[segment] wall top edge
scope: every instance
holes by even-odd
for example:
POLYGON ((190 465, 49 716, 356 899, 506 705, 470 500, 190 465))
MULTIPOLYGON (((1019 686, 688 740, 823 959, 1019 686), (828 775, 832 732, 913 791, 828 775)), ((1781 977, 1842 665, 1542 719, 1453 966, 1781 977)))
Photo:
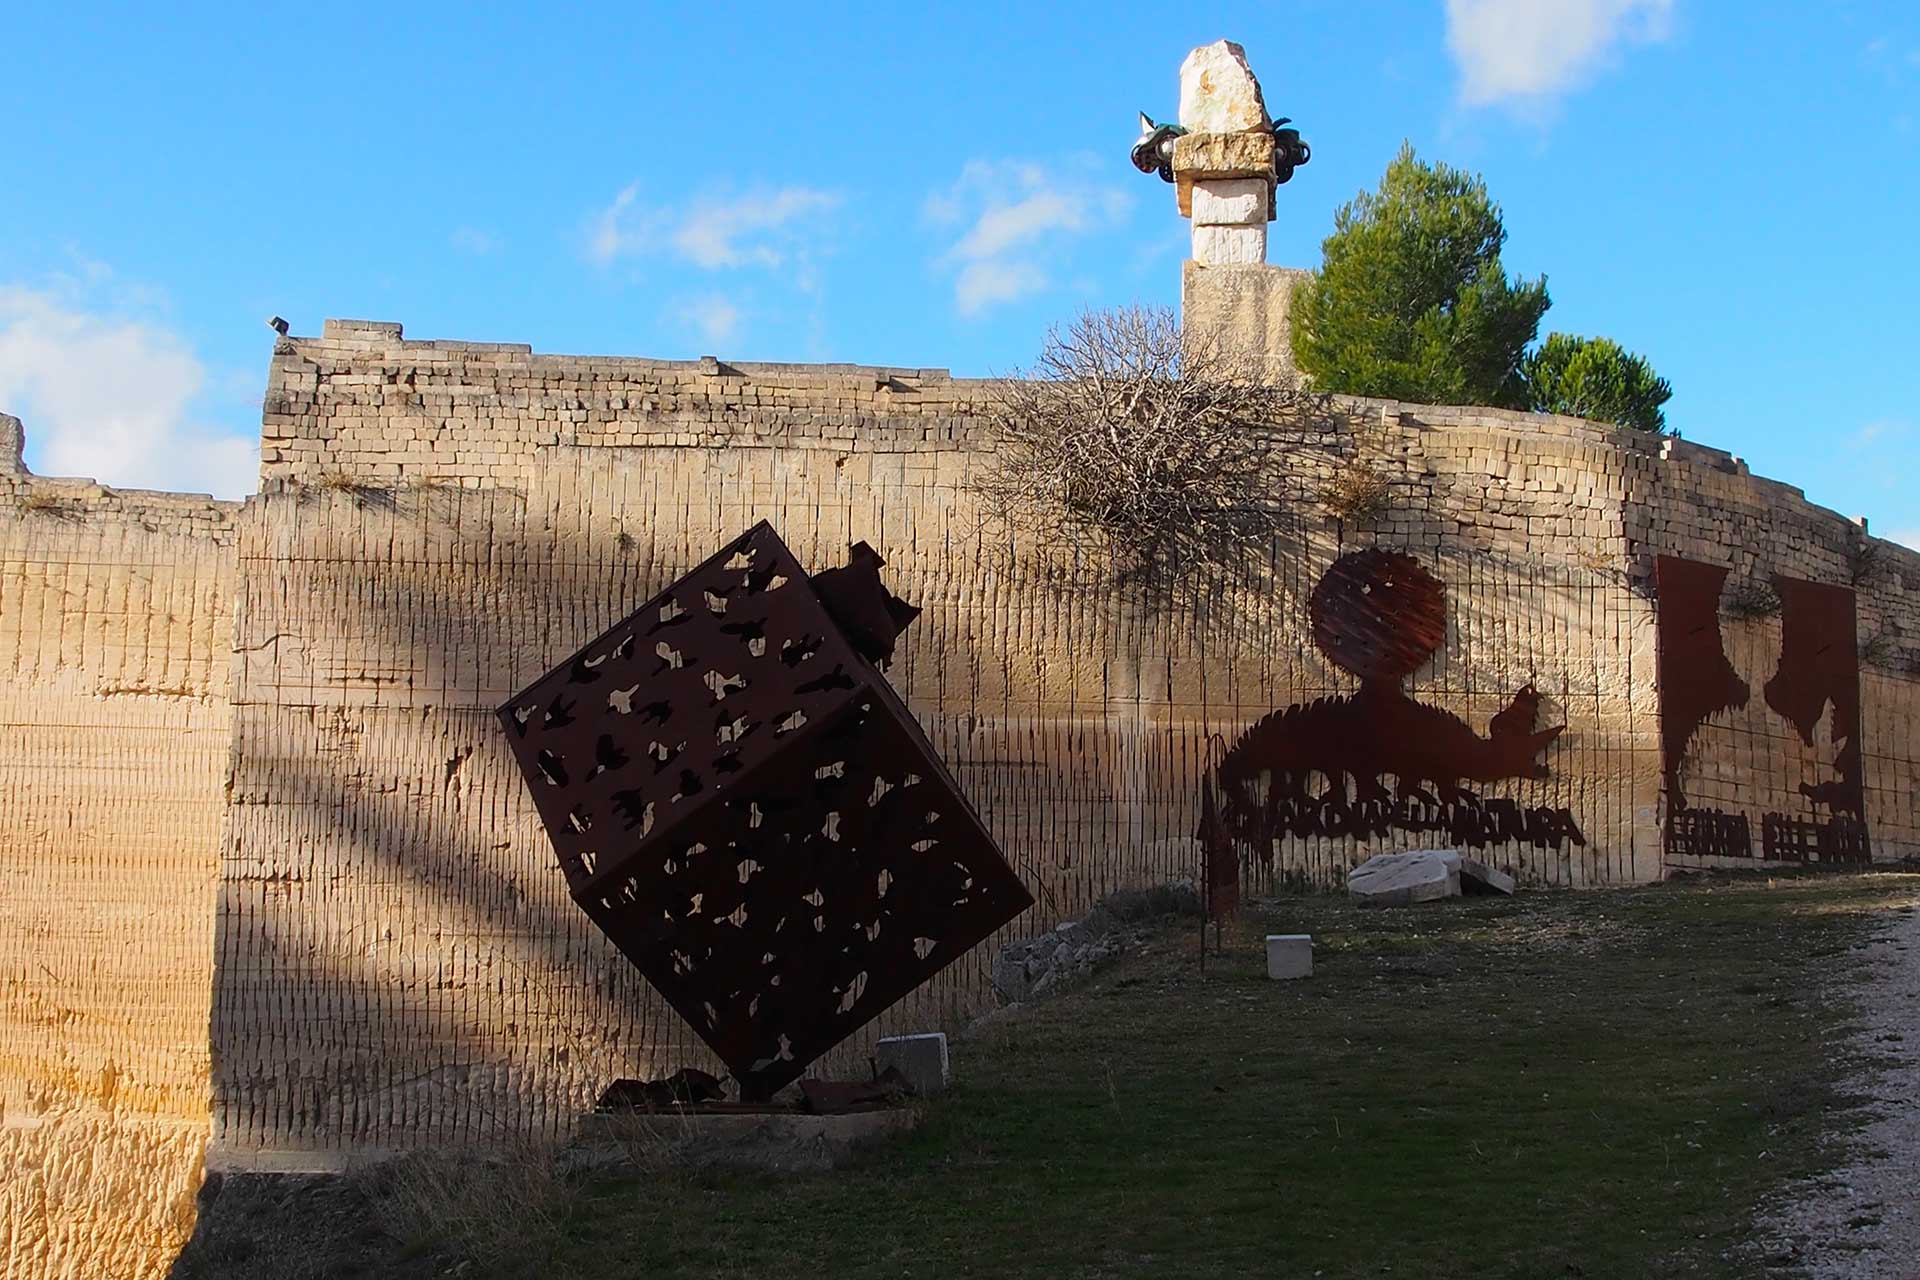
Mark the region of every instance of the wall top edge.
MULTIPOLYGON (((322 358, 331 354, 365 359, 369 355, 418 360, 444 354, 452 363, 477 357, 487 364, 500 359, 537 370, 582 374, 678 373, 762 383, 770 386, 870 382, 869 390, 911 392, 921 385, 984 391, 1007 384, 1005 378, 955 378, 947 368, 826 363, 725 361, 713 356, 684 360, 632 356, 535 353, 529 344, 407 339, 401 322, 328 318, 321 337, 282 337, 275 354, 322 358)), ((1656 435, 1576 417, 1479 406, 1434 405, 1335 394, 1332 404, 1351 416, 1399 426, 1439 430, 1476 429, 1610 449, 1658 464, 1696 467, 1743 479, 1857 528, 1859 521, 1808 501, 1799 487, 1752 473, 1743 459, 1731 452, 1669 435, 1656 435)))
POLYGON ((0 412, 0 476, 14 492, 42 496, 79 510, 107 512, 134 508, 149 512, 238 514, 245 504, 244 500, 218 499, 207 493, 115 487, 89 477, 35 475, 24 463, 25 429, 20 418, 0 412))
POLYGON ((530 344, 436 339, 407 339, 399 322, 327 319, 320 337, 290 335, 280 340, 275 354, 315 354, 336 350, 359 355, 375 349, 403 356, 429 355, 434 353, 526 356, 532 365, 574 369, 641 370, 703 373, 717 377, 761 377, 873 378, 878 382, 893 381, 993 385, 1005 379, 987 378, 956 378, 944 367, 876 366, 853 363, 741 361, 722 360, 712 355, 691 359, 665 359, 639 356, 534 352, 530 344))

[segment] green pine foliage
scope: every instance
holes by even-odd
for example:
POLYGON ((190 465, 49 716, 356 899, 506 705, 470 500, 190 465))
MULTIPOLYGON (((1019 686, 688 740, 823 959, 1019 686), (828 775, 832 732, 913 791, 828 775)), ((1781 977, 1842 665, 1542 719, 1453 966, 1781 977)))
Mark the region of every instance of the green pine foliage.
POLYGON ((1553 333, 1523 361, 1522 374, 1527 387, 1529 407, 1536 411, 1571 415, 1654 433, 1665 431, 1663 405, 1674 393, 1669 381, 1658 376, 1643 356, 1628 352, 1612 340, 1553 333))
POLYGON ((1336 212, 1335 232, 1323 242, 1324 265, 1296 293, 1292 317, 1295 356, 1303 372, 1322 390, 1427 403, 1527 408, 1527 388, 1519 370, 1550 301, 1544 280, 1509 280, 1499 256, 1506 236, 1500 213, 1478 175, 1418 160, 1410 144, 1404 144, 1374 193, 1360 193, 1336 212))

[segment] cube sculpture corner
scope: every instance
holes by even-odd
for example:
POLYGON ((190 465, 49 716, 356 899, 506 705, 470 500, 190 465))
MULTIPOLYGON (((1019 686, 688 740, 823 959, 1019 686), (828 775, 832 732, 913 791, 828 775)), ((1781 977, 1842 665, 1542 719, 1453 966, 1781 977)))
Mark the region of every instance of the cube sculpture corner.
POLYGON ((1029 907, 1032 900, 904 705, 840 619, 770 525, 762 522, 509 701, 498 712, 575 900, 728 1066, 747 1099, 766 1098, 839 1042, 1029 907))

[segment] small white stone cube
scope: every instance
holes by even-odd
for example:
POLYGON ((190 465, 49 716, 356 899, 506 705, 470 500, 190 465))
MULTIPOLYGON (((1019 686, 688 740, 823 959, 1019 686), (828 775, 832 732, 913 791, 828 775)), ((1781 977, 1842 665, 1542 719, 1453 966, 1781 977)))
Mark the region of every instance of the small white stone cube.
POLYGON ((926 1096, 944 1091, 949 1081, 949 1064, 947 1038, 943 1032, 880 1038, 876 1046, 875 1063, 877 1070, 884 1071, 890 1067, 897 1070, 917 1095, 926 1096))
POLYGON ((1313 971, 1312 940, 1310 935, 1268 935, 1266 939, 1268 977, 1273 980, 1287 980, 1310 977, 1313 971))

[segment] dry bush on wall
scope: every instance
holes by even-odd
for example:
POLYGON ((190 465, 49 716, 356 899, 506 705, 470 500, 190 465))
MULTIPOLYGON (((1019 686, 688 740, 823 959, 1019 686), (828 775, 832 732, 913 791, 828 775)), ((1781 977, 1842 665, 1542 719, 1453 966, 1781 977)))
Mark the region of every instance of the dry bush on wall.
POLYGON ((1757 578, 1742 578, 1731 583, 1724 592, 1721 603, 1722 612, 1735 620, 1754 620, 1779 616, 1782 610, 1782 603, 1778 594, 1771 585, 1757 578))
POLYGON ((1329 516, 1343 524, 1364 524, 1383 514, 1391 503, 1391 488, 1389 483, 1364 456, 1357 455, 1337 465, 1320 491, 1320 504, 1329 516))
POLYGON ((1083 314, 1063 329, 1052 330, 1035 369, 1004 384, 993 422, 998 438, 993 460, 973 481, 988 510, 1043 547, 1097 551, 1122 582, 1145 580, 1188 591, 1210 582, 1243 580, 1268 558, 1274 536, 1298 519, 1283 502, 1283 478, 1305 453, 1326 454, 1328 398, 1260 381, 1250 361, 1185 342, 1176 318, 1164 308, 1128 308, 1083 314))
POLYGON ((78 519, 82 512, 82 507, 78 502, 64 495, 39 489, 24 490, 18 499, 19 509, 24 513, 66 520, 78 519))
POLYGON ((1892 558, 1885 543, 1864 538, 1851 546, 1849 553, 1849 573, 1851 584, 1857 588, 1870 587, 1876 583, 1892 569, 1892 558))

